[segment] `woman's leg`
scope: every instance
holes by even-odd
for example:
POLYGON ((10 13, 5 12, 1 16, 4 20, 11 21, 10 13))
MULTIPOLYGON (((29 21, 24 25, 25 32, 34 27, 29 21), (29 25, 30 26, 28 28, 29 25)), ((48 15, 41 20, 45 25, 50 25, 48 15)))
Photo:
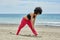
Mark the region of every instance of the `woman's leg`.
POLYGON ((29 22, 27 23, 31 30, 32 30, 33 34, 35 34, 36 37, 38 35, 36 31, 32 25, 31 21, 27 21, 29 22))
POLYGON ((19 25, 16 35, 18 35, 21 30, 26 24, 26 20, 23 18, 20 25, 19 25))

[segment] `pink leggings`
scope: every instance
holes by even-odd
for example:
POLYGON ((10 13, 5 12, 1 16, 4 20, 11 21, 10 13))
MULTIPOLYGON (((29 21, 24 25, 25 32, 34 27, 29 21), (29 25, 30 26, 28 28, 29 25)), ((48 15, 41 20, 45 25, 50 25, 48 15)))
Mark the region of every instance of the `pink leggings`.
POLYGON ((29 20, 25 20, 27 19, 23 18, 20 25, 19 25, 16 35, 18 35, 22 28, 23 28, 27 23, 29 27, 32 31, 34 35, 37 35, 37 33, 33 26, 32 25, 31 21, 29 20))

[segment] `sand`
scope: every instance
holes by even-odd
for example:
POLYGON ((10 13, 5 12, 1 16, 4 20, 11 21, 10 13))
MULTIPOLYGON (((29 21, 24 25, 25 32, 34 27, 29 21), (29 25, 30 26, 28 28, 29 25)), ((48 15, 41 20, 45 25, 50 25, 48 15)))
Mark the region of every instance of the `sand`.
POLYGON ((52 27, 48 26, 49 27, 43 26, 38 26, 38 24, 35 28, 39 34, 38 35, 36 38, 31 31, 28 26, 27 26, 23 28, 18 36, 16 35, 15 34, 18 27, 18 25, 14 24, 0 24, 0 40, 60 40, 60 28, 56 27, 52 27))

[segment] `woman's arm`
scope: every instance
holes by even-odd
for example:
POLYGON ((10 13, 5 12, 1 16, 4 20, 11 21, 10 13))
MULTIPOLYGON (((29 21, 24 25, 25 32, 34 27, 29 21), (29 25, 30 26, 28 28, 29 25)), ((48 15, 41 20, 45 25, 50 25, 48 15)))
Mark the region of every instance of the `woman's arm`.
POLYGON ((35 20, 31 20, 32 26, 34 27, 35 20))
POLYGON ((34 20, 32 17, 32 21, 31 19, 32 22, 33 27, 34 26, 36 18, 35 16, 34 20))
POLYGON ((31 20, 33 27, 35 23, 36 15, 35 18, 33 18, 33 14, 29 14, 31 15, 31 20))

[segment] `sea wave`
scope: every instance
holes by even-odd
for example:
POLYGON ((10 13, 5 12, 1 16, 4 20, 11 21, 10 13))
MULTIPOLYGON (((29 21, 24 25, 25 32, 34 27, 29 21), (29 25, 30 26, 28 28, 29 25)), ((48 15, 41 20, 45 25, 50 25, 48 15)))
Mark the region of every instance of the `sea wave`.
POLYGON ((60 22, 40 22, 35 24, 36 25, 47 25, 56 26, 60 26, 60 22))

